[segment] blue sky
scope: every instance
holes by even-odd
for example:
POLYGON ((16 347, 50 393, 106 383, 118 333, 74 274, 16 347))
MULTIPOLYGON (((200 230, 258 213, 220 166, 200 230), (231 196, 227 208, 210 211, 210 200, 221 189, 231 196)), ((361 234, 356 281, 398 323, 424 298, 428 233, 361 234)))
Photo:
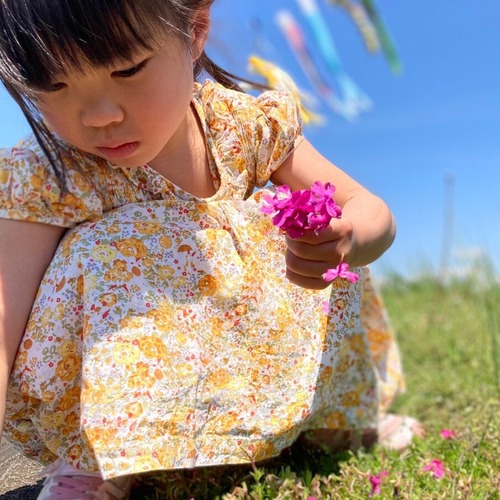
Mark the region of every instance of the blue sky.
MULTIPOLYGON (((407 275, 439 269, 443 247, 445 200, 445 177, 453 179, 453 211, 452 231, 449 226, 446 234, 451 235, 452 253, 450 264, 453 268, 470 267, 472 259, 484 253, 494 261, 496 270, 500 270, 500 168, 500 66, 498 57, 500 46, 500 3, 495 0, 450 0, 407 2, 380 0, 376 1, 395 42, 405 70, 398 76, 392 74, 382 54, 368 54, 351 20, 341 10, 329 6, 325 0, 318 0, 346 70, 374 103, 374 108, 352 123, 320 106, 316 109, 328 119, 324 127, 307 127, 304 132, 322 153, 389 203, 398 221, 398 236, 393 246, 373 267, 376 273, 394 270, 407 275)), ((286 69, 304 90, 312 89, 274 21, 274 13, 283 7, 293 11, 305 29, 306 25, 294 0, 216 0, 213 15, 213 29, 208 52, 229 70, 249 76, 246 70, 247 55, 254 53, 274 61, 286 69)), ((9 147, 29 131, 19 112, 2 89, 0 93, 0 146, 9 147)))

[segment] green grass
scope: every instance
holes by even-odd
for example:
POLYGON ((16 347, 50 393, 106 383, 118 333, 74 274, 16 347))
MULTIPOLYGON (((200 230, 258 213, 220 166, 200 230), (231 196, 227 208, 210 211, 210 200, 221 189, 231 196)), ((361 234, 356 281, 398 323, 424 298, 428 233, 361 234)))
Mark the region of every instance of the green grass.
POLYGON ((135 498, 166 499, 185 498, 256 499, 334 499, 338 498, 367 499, 371 490, 368 477, 387 470, 387 476, 382 479, 380 498, 451 499, 500 499, 500 285, 468 280, 456 281, 443 286, 432 278, 423 277, 411 283, 394 275, 383 287, 382 293, 400 344, 408 389, 394 404, 392 411, 415 416, 426 425, 426 437, 401 454, 386 451, 377 447, 369 453, 330 455, 316 451, 293 449, 264 467, 249 469, 239 467, 170 472, 149 483, 157 488, 153 491, 145 486, 136 492, 135 498), (444 478, 438 480, 420 469, 432 459, 442 460, 447 471, 444 478), (438 433, 443 427, 452 429, 458 434, 454 440, 443 440, 438 433))

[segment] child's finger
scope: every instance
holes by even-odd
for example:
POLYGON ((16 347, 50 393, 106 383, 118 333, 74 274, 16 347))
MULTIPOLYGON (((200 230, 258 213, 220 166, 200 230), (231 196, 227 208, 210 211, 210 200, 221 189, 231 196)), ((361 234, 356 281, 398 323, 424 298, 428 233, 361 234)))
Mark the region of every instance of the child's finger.
POLYGON ((287 243, 290 241, 306 243, 313 245, 322 243, 336 239, 340 236, 336 226, 332 224, 320 232, 316 233, 312 231, 305 231, 301 237, 295 238, 291 238, 288 234, 286 235, 287 243))
POLYGON ((291 239, 287 239, 287 246, 288 250, 298 257, 309 260, 325 261, 326 260, 330 261, 338 257, 339 259, 342 252, 338 249, 342 240, 337 240, 329 241, 317 244, 313 244, 306 242, 291 239))
POLYGON ((320 290, 325 288, 329 286, 329 283, 325 282, 322 278, 317 278, 309 277, 294 273, 293 271, 287 268, 286 275, 290 282, 303 288, 316 290, 320 290))
POLYGON ((316 260, 304 259, 295 255, 288 249, 285 255, 286 268, 295 274, 310 278, 321 278, 329 267, 334 267, 334 264, 329 264, 323 260, 316 260))

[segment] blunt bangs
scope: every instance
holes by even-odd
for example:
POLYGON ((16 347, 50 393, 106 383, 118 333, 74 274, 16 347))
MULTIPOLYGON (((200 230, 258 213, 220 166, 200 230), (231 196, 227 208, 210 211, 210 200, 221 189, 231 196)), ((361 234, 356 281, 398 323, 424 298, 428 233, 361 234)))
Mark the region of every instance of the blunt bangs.
POLYGON ((162 0, 135 1, 128 0, 0 0, 0 79, 26 91, 48 88, 56 75, 63 75, 68 67, 79 72, 89 66, 106 66, 118 60, 129 60, 136 49, 153 50, 155 38, 162 33, 171 33, 177 36, 187 36, 187 21, 184 16, 173 15, 168 6, 169 2, 162 0))

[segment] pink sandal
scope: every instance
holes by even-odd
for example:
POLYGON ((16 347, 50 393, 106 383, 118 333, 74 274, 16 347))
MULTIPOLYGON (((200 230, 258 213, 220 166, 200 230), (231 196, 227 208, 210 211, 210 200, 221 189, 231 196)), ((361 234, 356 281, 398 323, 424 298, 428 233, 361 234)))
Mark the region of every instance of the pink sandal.
POLYGON ((415 419, 408 416, 388 413, 382 416, 379 421, 378 428, 378 442, 381 447, 391 450, 395 450, 400 452, 410 447, 415 437, 423 438, 425 434, 425 428, 415 419))
POLYGON ((133 476, 124 476, 109 480, 104 480, 99 473, 85 472, 77 469, 59 459, 55 462, 44 469, 40 475, 46 475, 43 487, 37 499, 38 500, 68 499, 89 500, 93 499, 108 500, 120 500, 129 498, 129 494, 133 481, 133 476))

